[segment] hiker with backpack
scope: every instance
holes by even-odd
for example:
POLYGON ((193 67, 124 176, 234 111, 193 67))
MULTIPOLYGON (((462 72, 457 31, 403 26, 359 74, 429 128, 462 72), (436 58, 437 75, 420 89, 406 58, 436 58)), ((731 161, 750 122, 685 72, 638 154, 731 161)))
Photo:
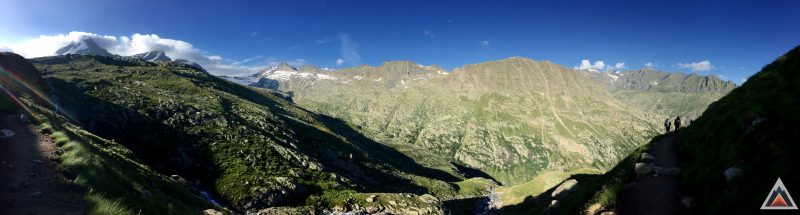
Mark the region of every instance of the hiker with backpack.
POLYGON ((675 127, 675 131, 678 132, 679 132, 680 127, 681 125, 681 121, 680 116, 677 116, 674 122, 675 127))
POLYGON ((664 122, 664 126, 666 130, 666 133, 669 133, 671 125, 671 121, 670 123, 669 118, 666 118, 664 122))

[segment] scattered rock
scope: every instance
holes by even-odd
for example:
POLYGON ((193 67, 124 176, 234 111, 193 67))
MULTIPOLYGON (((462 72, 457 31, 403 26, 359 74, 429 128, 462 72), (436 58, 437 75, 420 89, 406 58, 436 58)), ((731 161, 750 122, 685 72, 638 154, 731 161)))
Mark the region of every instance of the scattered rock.
POLYGON ((397 206, 398 205, 396 201, 392 200, 388 201, 388 203, 394 206, 397 206))
POLYGON ((730 183, 732 179, 739 175, 743 171, 739 168, 735 167, 730 167, 724 171, 724 175, 727 182, 730 183))
POLYGON ((550 206, 554 206, 554 205, 558 204, 558 201, 554 199, 553 201, 552 199, 550 206))
POLYGON ((615 215, 616 213, 612 211, 607 211, 600 214, 601 215, 615 215))
POLYGON ((694 198, 686 196, 681 199, 681 203, 685 206, 687 207, 691 207, 691 206, 693 199, 694 198))
POLYGON ((375 201, 375 198, 378 196, 374 195, 369 196, 371 197, 366 198, 366 202, 370 202, 370 203, 375 201))
POLYGON ((206 215, 223 215, 225 214, 217 210, 213 209, 207 209, 203 211, 203 214, 206 215))
POLYGON ((655 157, 652 155, 646 152, 645 152, 641 154, 640 158, 641 162, 646 163, 651 163, 655 162, 655 157))
POLYGON ((574 187, 578 184, 578 181, 574 179, 568 179, 570 180, 566 180, 559 185, 551 194, 551 197, 559 199, 564 195, 565 195, 572 191, 574 187))

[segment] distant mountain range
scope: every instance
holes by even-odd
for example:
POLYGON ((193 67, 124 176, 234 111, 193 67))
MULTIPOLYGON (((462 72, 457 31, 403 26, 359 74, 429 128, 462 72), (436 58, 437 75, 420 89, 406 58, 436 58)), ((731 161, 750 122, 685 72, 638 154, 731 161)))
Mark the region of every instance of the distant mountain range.
POLYGON ((679 72, 667 72, 659 71, 648 68, 643 68, 638 70, 622 71, 617 72, 613 71, 601 72, 586 72, 608 89, 625 89, 641 91, 670 92, 697 93, 726 93, 737 87, 732 81, 724 81, 715 75, 707 75, 705 76, 692 73, 687 75, 679 72))
MULTIPOLYGON (((112 57, 118 56, 119 55, 112 54, 105 49, 99 46, 94 39, 86 37, 71 43, 55 51, 57 55, 90 55, 112 57)), ((154 50, 128 56, 129 57, 151 62, 174 62, 186 64, 204 71, 206 70, 200 65, 194 62, 183 59, 175 59, 174 61, 162 50, 154 50)))

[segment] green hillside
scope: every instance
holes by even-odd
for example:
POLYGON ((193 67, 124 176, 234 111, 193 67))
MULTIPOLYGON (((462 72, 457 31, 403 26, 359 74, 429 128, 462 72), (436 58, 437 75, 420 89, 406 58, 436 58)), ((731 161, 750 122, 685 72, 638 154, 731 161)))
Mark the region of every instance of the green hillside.
POLYGON ((800 152, 797 142, 800 138, 800 80, 800 47, 795 47, 748 79, 743 85, 709 106, 703 115, 681 133, 679 141, 681 152, 684 157, 685 168, 682 178, 686 193, 696 198, 692 208, 696 213, 757 213, 774 183, 780 177, 791 193, 800 188, 800 177, 797 173, 800 169, 797 165, 796 153, 800 152), (740 168, 741 173, 729 182, 725 179, 723 172, 732 167, 740 168))
MULTIPOLYGON (((409 146, 402 149, 427 157, 421 162, 363 136, 349 125, 337 119, 304 110, 265 90, 237 85, 181 63, 169 62, 153 63, 131 58, 68 55, 31 59, 41 72, 44 80, 54 91, 53 101, 75 121, 76 128, 50 119, 49 126, 61 128, 70 139, 83 140, 88 138, 86 147, 117 148, 129 159, 138 162, 157 175, 177 175, 186 180, 186 186, 196 194, 204 192, 223 205, 238 211, 253 211, 269 208, 265 213, 302 213, 326 210, 369 210, 397 213, 410 211, 439 213, 443 210, 441 199, 457 199, 486 192, 487 185, 475 186, 450 163, 431 153, 409 146), (365 201, 370 195, 376 195, 377 201, 365 201)), ((145 210, 150 207, 135 200, 118 202, 130 211, 145 210)), ((139 177, 123 172, 121 183, 130 183, 124 179, 139 177)), ((100 166, 110 172, 126 165, 100 166)), ((187 205, 201 209, 205 206, 187 205)))

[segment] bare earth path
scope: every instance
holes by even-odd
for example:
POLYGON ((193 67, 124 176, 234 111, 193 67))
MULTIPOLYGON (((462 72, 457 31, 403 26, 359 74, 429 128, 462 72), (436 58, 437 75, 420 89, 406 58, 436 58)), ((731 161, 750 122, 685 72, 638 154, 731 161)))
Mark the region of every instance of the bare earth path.
POLYGON ((13 131, 15 135, 9 138, 0 138, 0 214, 85 214, 81 191, 77 186, 70 185, 67 179, 56 171, 58 154, 57 148, 50 137, 39 133, 32 124, 20 122, 18 114, 0 113, 0 127, 13 131))
MULTIPOLYGON (((661 175, 657 176, 650 174, 642 177, 634 183, 633 187, 627 191, 622 193, 618 201, 617 208, 617 213, 622 214, 683 214, 688 213, 680 202, 681 196, 679 192, 680 185, 678 176, 665 176, 661 175)), ((665 167, 678 167, 680 162, 675 145, 678 136, 673 133, 671 133, 653 145, 649 152, 656 158, 655 162, 656 166, 665 167)))

